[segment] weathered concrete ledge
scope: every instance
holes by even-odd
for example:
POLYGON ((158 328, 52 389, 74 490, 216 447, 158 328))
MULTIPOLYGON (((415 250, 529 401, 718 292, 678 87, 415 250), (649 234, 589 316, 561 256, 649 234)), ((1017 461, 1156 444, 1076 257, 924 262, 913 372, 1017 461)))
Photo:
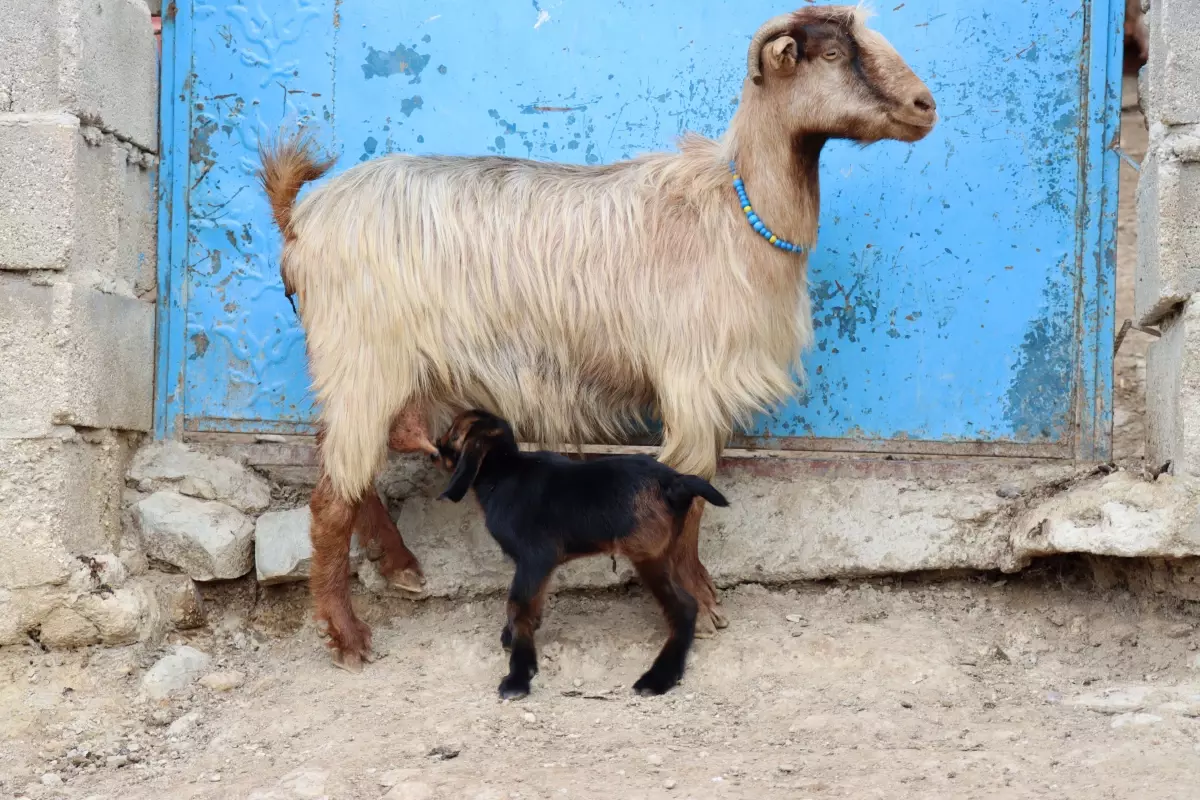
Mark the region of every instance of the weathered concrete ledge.
MULTIPOLYGON (((1036 557, 1067 552, 1173 559, 1200 554, 1200 481, 1166 475, 1151 480, 1123 471, 1111 472, 1048 461, 851 458, 737 456, 725 459, 715 482, 731 501, 731 508, 708 510, 701 538, 702 557, 720 586, 746 582, 778 582, 936 570, 964 569, 1018 571, 1036 557)), ((450 597, 504 591, 512 570, 489 537, 474 503, 454 504, 436 499, 446 477, 419 458, 395 458, 378 483, 409 546, 424 563, 430 596, 450 597)), ((315 478, 315 455, 309 444, 257 443, 200 446, 254 466, 274 483, 277 491, 303 503, 315 478)), ((624 563, 597 558, 574 563, 559 572, 558 588, 602 588, 632 580, 632 571, 624 563)), ((380 583, 366 561, 358 576, 371 588, 380 583)))

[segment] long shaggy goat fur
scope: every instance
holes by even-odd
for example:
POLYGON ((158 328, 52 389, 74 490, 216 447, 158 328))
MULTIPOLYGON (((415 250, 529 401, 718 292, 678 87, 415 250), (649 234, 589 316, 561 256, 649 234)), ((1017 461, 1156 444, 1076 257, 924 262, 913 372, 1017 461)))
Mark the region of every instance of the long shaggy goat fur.
MULTIPOLYGON (((718 141, 687 135, 676 153, 657 153, 608 166, 571 166, 513 159, 389 156, 355 165, 294 204, 298 186, 329 166, 300 135, 264 150, 262 180, 284 238, 284 288, 297 294, 323 427, 322 474, 313 496, 313 589, 318 619, 327 622, 337 662, 352 669, 369 655, 370 630, 353 615, 346 580, 351 525, 364 508, 413 584, 421 581, 416 559, 403 545, 371 485, 389 450, 430 452, 427 428, 466 408, 482 408, 508 419, 522 439, 549 445, 612 440, 654 412, 664 424, 663 462, 683 472, 710 479, 732 428, 795 390, 792 373, 812 336, 805 256, 773 247, 751 228, 732 184, 729 164, 735 161, 757 214, 782 239, 811 247, 815 240, 819 207, 818 159, 828 138, 916 141, 929 133, 937 118, 931 93, 882 36, 865 28, 863 12, 852 6, 810 6, 765 22, 750 41, 743 94, 727 133, 718 141)), ((715 586, 698 557, 701 502, 694 503, 671 559, 681 583, 697 600, 705 626, 723 627, 715 586)))
MULTIPOLYGON (((751 240, 727 169, 737 143, 688 137, 677 154, 654 154, 600 169, 506 159, 387 156, 360 165, 303 198, 288 219, 283 271, 285 286, 295 287, 308 339, 310 367, 327 430, 322 453, 336 492, 351 501, 360 497, 385 459, 389 421, 414 398, 426 398, 439 410, 481 406, 508 417, 525 440, 550 443, 611 439, 639 422, 646 408, 657 408, 678 451, 662 457, 681 471, 710 476, 730 426, 795 390, 789 370, 813 335, 805 282, 795 258, 751 240), (753 269, 763 259, 782 262, 784 269, 753 269)), ((303 139, 286 139, 265 159, 267 192, 273 199, 319 168, 303 139)))

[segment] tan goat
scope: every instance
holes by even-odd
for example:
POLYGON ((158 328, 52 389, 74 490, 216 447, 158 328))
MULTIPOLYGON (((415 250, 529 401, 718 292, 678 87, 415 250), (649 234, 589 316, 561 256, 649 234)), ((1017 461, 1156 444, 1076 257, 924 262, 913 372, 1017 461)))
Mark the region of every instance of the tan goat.
MULTIPOLYGON (((752 38, 742 101, 721 140, 685 136, 677 153, 655 153, 608 166, 583 167, 508 158, 386 156, 352 167, 292 206, 301 187, 331 167, 301 135, 287 138, 263 152, 262 180, 285 241, 282 262, 285 289, 296 294, 306 334, 310 369, 320 407, 322 472, 311 502, 315 609, 339 665, 356 670, 370 655, 370 629, 353 615, 347 584, 348 544, 357 517, 362 535, 378 542, 389 556, 383 571, 408 589, 424 580, 372 485, 388 451, 431 452, 428 424, 463 408, 482 407, 511 420, 522 439, 550 444, 610 439, 637 424, 648 407, 664 422, 663 461, 683 472, 711 478, 733 427, 795 391, 791 373, 812 337, 805 255, 774 247, 752 228, 732 183, 730 164, 735 162, 755 210, 780 238, 811 248, 818 230, 818 157, 827 139, 918 141, 936 122, 934 98, 883 36, 866 28, 861 10, 846 6, 813 6, 769 20, 752 38)), ((681 580, 700 605, 698 636, 724 625, 715 588, 697 553, 701 506, 698 500, 672 559, 681 580)))

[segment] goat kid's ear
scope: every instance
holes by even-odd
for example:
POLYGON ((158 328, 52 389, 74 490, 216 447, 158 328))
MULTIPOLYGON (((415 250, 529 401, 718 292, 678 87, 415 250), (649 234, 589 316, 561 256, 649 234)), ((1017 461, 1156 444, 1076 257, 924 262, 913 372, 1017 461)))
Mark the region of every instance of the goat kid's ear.
POLYGON ((786 76, 790 76, 795 72, 799 58, 799 46, 796 40, 790 36, 782 36, 768 43, 764 49, 762 58, 765 66, 770 72, 786 76))
POLYGON ((482 460, 482 448, 475 442, 470 442, 461 452, 448 485, 439 498, 448 499, 456 503, 460 501, 471 487, 480 468, 482 460))

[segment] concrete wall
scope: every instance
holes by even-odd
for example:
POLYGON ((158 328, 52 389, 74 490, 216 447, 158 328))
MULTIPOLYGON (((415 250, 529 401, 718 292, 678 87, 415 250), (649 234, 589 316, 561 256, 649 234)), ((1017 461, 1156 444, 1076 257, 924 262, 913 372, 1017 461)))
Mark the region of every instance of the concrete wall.
POLYGON ((156 264, 155 211, 158 67, 149 9, 143 0, 19 0, 0 14, 0 523, 0 644, 38 635, 56 642, 116 641, 139 637, 154 614, 147 589, 135 581, 145 562, 125 540, 121 521, 124 478, 133 450, 152 425, 156 264), (93 593, 102 583, 109 591, 102 597, 93 593))
POLYGON ((1149 0, 1150 53, 1139 82, 1149 133, 1148 153, 1141 166, 1138 195, 1139 246, 1135 309, 1140 325, 1157 325, 1163 335, 1150 347, 1147 359, 1147 457, 1156 466, 1171 461, 1171 471, 1178 476, 1200 477, 1200 299, 1195 295, 1200 288, 1200 143, 1200 4, 1192 0, 1149 0))

